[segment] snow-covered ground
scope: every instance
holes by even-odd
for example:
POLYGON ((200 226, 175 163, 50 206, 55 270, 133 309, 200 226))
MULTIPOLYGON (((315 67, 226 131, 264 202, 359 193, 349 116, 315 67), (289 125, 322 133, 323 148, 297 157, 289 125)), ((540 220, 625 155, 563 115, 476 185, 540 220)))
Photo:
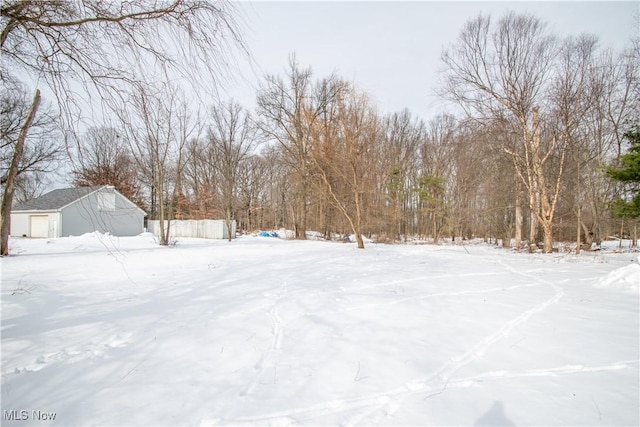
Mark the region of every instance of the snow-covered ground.
POLYGON ((351 244, 244 236, 232 242, 182 239, 176 247, 158 247, 149 235, 127 238, 91 235, 50 240, 12 240, 13 256, 2 259, 2 422, 2 426, 50 425, 640 425, 639 333, 640 275, 637 254, 608 252, 542 255, 521 254, 485 246, 374 245, 360 251, 351 244))

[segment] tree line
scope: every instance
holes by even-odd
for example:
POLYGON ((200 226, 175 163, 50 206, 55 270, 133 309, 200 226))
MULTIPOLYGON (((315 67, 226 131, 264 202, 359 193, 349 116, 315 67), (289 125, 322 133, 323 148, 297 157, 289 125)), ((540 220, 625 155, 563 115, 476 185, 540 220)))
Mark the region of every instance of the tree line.
MULTIPOLYGON (((149 213, 149 219, 234 219, 243 230, 283 228, 294 230, 296 238, 305 239, 308 231, 320 232, 326 237, 354 235, 359 247, 364 247, 364 236, 385 242, 405 241, 417 237, 431 240, 481 237, 508 246, 550 252, 554 241, 576 241, 576 249, 610 235, 628 233, 637 226, 638 210, 633 210, 634 180, 622 181, 615 166, 625 167, 625 155, 638 130, 640 114, 640 49, 637 39, 622 53, 600 47, 595 36, 558 37, 534 16, 509 12, 495 21, 482 14, 466 22, 455 42, 443 48, 441 60, 444 66, 437 89, 440 96, 456 108, 457 114, 443 113, 426 121, 407 110, 384 114, 358 86, 336 75, 316 76, 292 57, 282 74, 265 76, 258 90, 256 111, 249 112, 233 100, 201 106, 192 104, 182 88, 162 79, 132 86, 127 102, 112 109, 111 119, 82 132, 72 153, 74 185, 111 184, 149 213)), ((168 242, 170 227, 162 230, 161 242, 168 242)))

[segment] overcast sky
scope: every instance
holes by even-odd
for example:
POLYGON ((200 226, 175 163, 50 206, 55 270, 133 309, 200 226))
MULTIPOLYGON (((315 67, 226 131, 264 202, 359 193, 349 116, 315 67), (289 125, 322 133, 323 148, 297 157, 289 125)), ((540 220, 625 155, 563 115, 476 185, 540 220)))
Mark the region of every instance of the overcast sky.
POLYGON ((259 1, 255 2, 241 2, 239 6, 246 17, 245 36, 256 65, 253 70, 242 66, 243 78, 228 87, 228 94, 249 109, 255 108, 256 85, 264 74, 283 74, 290 53, 295 52, 301 66, 313 68, 316 77, 326 76, 334 72, 353 82, 372 97, 382 112, 398 111, 407 108, 420 117, 428 119, 441 111, 443 107, 433 94, 437 81, 437 72, 441 67, 440 54, 443 47, 454 42, 463 24, 481 12, 496 18, 508 10, 532 13, 547 22, 551 30, 562 35, 589 32, 599 36, 602 46, 608 46, 620 51, 638 31, 639 1, 621 2, 454 2, 415 1, 411 2, 375 2, 295 1, 283 2, 259 1))

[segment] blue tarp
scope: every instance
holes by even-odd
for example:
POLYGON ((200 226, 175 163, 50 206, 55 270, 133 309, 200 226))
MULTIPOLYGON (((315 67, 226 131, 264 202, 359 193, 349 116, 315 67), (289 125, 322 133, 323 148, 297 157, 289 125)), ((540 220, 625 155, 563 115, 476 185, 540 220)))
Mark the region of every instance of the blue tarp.
POLYGON ((273 231, 260 231, 258 234, 263 237, 273 237, 277 238, 278 236, 277 232, 273 231))

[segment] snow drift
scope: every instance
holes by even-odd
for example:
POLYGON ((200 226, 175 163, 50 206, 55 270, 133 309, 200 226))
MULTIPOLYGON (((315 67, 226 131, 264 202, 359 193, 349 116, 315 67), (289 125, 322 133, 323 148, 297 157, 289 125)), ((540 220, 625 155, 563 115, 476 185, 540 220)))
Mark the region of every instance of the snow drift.
MULTIPOLYGON (((599 288, 608 288, 631 293, 640 293, 640 264, 633 263, 615 270, 609 273, 595 284, 594 287, 599 288)), ((640 254, 638 257, 638 262, 640 262, 640 254)))

